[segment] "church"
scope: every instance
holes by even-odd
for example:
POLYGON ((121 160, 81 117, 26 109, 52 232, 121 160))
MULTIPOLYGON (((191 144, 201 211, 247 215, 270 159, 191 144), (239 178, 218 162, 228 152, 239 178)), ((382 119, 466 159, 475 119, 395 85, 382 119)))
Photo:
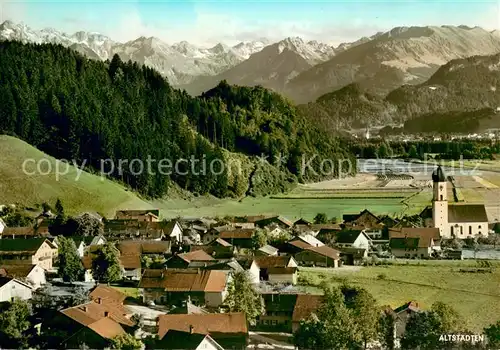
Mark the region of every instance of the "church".
POLYGON ((453 205, 448 203, 447 179, 440 165, 432 174, 433 188, 432 213, 432 226, 439 229, 441 238, 453 238, 464 239, 470 237, 475 237, 481 235, 487 238, 488 234, 488 220, 486 210, 484 205, 468 204, 461 204, 453 205))

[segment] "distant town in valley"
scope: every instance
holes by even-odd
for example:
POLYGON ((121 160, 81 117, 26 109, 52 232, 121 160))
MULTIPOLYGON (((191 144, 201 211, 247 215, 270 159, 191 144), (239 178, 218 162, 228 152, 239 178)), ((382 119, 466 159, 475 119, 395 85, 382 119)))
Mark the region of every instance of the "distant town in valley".
POLYGON ((500 31, 496 7, 486 2, 333 2, 177 1, 83 2, 0 2, 0 316, 0 349, 233 350, 253 349, 300 350, 500 350, 500 93, 500 31), (434 23, 442 17, 453 24, 434 23))

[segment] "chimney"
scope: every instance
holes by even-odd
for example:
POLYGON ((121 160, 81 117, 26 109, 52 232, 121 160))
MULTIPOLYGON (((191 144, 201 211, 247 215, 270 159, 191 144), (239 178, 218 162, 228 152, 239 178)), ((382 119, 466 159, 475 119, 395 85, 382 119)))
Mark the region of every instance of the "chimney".
POLYGON ((109 316, 109 312, 107 311, 105 311, 104 314, 105 317, 108 317, 109 316))
POLYGON ((97 298, 96 302, 99 304, 101 304, 101 298, 99 298, 101 297, 97 298))
POLYGON ((87 306, 83 306, 83 311, 86 312, 87 312, 87 306))
POLYGON ((194 330, 194 329, 193 325, 190 325, 189 328, 189 333, 192 334, 193 334, 194 330))

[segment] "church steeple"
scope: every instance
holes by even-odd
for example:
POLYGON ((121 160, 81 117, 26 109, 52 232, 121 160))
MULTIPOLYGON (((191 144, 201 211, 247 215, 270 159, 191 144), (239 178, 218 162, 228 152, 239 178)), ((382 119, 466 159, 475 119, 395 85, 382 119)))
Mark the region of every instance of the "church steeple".
POLYGON ((442 168, 440 167, 442 166, 438 166, 436 170, 432 173, 432 178, 433 182, 446 182, 446 177, 442 168))

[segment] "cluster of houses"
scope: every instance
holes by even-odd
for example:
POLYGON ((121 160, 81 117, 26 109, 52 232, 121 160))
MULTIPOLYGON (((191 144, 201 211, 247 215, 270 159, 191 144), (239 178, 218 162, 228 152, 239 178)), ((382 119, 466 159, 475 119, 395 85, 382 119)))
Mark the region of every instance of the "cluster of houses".
MULTIPOLYGON (((72 238, 85 270, 85 282, 93 283, 92 262, 99 247, 110 242, 120 263, 123 279, 138 288, 141 302, 149 307, 165 307, 169 311, 158 318, 156 334, 161 348, 176 348, 175 344, 192 344, 193 349, 244 348, 248 342, 249 328, 244 314, 224 312, 224 304, 232 278, 236 272, 247 271, 250 281, 263 296, 266 312, 258 318, 256 328, 294 332, 301 321, 321 306, 323 296, 304 293, 299 287, 298 269, 302 266, 339 268, 343 265, 358 265, 387 248, 392 256, 404 258, 429 258, 440 252, 441 238, 448 238, 459 222, 473 234, 479 232, 485 219, 481 208, 453 208, 451 216, 448 211, 444 176, 439 168, 434 175, 434 199, 432 208, 424 210, 423 214, 431 211, 433 220, 420 227, 385 216, 380 217, 366 210, 356 214, 344 215, 341 224, 314 224, 304 219, 293 222, 281 216, 250 216, 220 220, 206 219, 181 219, 161 221, 159 210, 119 210, 113 219, 105 219, 90 213, 101 226, 100 234, 89 236, 64 235, 72 238), (266 236, 268 244, 260 244, 256 237, 262 233, 266 236)), ((0 302, 32 298, 33 293, 47 283, 48 275, 57 275, 58 236, 51 235, 49 220, 42 216, 37 218, 33 227, 7 227, 0 219, 0 302)), ((73 333, 65 346, 72 347, 85 339, 85 343, 98 347, 120 334, 133 332, 138 323, 125 303, 127 297, 112 287, 99 285, 89 294, 92 301, 60 311, 53 323, 73 333)), ((411 302, 393 310, 385 310, 396 318, 396 334, 401 335, 408 315, 419 310, 417 303, 411 302)))

